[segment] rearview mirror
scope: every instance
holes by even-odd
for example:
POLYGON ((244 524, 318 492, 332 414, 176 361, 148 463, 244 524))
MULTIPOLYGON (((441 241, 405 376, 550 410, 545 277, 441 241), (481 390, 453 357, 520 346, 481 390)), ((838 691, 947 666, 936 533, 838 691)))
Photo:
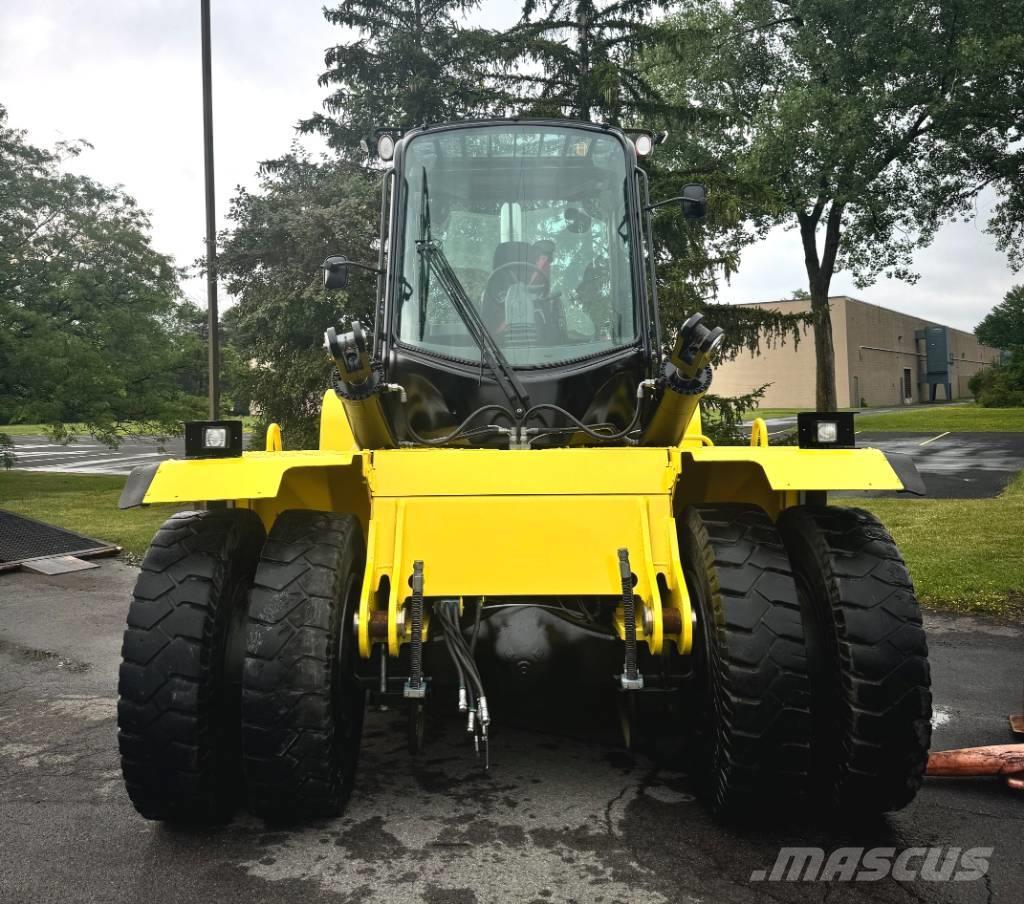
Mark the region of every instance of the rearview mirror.
POLYGON ((331 256, 324 261, 323 266, 324 288, 329 290, 342 289, 347 286, 349 260, 343 256, 331 256))
POLYGON ((707 206, 706 201, 707 195, 705 186, 697 183, 690 183, 683 187, 680 200, 682 215, 687 220, 698 220, 704 218, 707 206))

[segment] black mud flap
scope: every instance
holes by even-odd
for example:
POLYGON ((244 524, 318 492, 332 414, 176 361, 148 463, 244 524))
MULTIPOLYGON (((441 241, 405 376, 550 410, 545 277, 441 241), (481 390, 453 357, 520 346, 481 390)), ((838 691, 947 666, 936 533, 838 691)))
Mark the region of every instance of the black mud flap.
POLYGON ((884 455, 903 485, 903 491, 919 496, 927 495, 926 487, 913 459, 909 454, 884 451, 884 455))
POLYGON ((141 505, 155 475, 160 463, 151 463, 134 467, 128 477, 121 494, 118 505, 119 509, 125 509, 141 505))

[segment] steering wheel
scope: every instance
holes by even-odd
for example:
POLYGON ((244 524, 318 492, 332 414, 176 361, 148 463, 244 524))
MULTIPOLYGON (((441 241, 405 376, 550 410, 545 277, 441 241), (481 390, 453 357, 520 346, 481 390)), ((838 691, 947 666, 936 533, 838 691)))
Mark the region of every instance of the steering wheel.
POLYGON ((525 261, 510 261, 495 268, 488 277, 483 296, 485 304, 496 304, 504 300, 495 297, 496 289, 495 285, 496 277, 504 271, 517 270, 516 282, 527 284, 527 271, 531 270, 541 275, 544 281, 543 290, 543 296, 546 297, 550 291, 550 274, 535 265, 525 261))

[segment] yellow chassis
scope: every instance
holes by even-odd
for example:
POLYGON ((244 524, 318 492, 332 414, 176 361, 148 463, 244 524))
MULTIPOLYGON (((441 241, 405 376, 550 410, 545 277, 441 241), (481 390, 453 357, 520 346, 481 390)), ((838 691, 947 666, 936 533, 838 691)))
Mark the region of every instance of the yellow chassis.
MULTIPOLYGON (((713 447, 701 435, 698 414, 678 447, 567 448, 543 450, 496 450, 461 448, 358 449, 337 396, 328 391, 321 416, 321 449, 313 451, 283 451, 279 431, 271 431, 266 452, 247 452, 239 458, 177 460, 162 462, 139 501, 146 503, 224 502, 256 511, 268 529, 281 511, 296 508, 354 513, 363 524, 367 551, 359 614, 359 653, 370 656, 372 612, 386 609, 388 653, 395 657, 405 639, 401 630, 414 560, 424 561, 424 598, 601 596, 622 598, 617 550, 628 549, 639 601, 636 636, 656 655, 670 641, 683 653, 690 652, 693 618, 678 552, 676 517, 689 504, 736 502, 757 504, 773 517, 809 492, 840 490, 902 490, 903 484, 882 452, 874 449, 818 450, 767 446, 763 422, 754 428, 751 447, 713 447), (674 633, 665 632, 665 608, 678 609, 674 633)), ((620 608, 615 620, 620 636, 626 636, 620 608)))

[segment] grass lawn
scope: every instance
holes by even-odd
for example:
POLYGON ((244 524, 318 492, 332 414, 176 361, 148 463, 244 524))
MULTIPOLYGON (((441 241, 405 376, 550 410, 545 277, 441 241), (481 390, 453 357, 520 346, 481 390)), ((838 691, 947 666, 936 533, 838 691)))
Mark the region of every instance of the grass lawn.
MULTIPOLYGON (((37 424, 10 424, 8 425, 0 425, 0 433, 5 433, 11 436, 32 435, 45 435, 49 425, 37 424)), ((82 425, 67 425, 68 429, 73 430, 80 430, 82 425)))
POLYGON ((123 476, 81 475, 12 471, 0 471, 0 508, 19 513, 121 546, 134 558, 141 557, 161 523, 179 507, 171 505, 143 507, 121 511, 116 506, 125 480, 123 476))
MULTIPOLYGON (((5 433, 11 436, 36 435, 46 435, 50 425, 46 424, 10 424, 8 425, 0 425, 0 433, 5 433)), ((226 416, 230 419, 242 420, 244 431, 251 431, 256 419, 252 416, 247 415, 238 417, 226 416)), ((84 432, 84 424, 67 424, 67 429, 80 436, 87 437, 91 434, 84 432)), ((178 435, 183 435, 183 425, 178 435)))
MULTIPOLYGON (((984 408, 969 403, 960 405, 916 406, 893 412, 873 413, 871 409, 844 409, 858 412, 855 421, 857 430, 869 431, 939 433, 946 431, 977 432, 1024 432, 1024 408, 984 408)), ((755 417, 769 418, 788 417, 810 409, 785 408, 764 408, 744 412, 744 420, 751 420, 755 417)))
POLYGON ((992 499, 910 499, 905 497, 854 499, 842 499, 841 504, 862 507, 874 513, 890 530, 908 563, 919 598, 927 606, 958 611, 975 611, 1019 616, 1024 609, 1024 546, 1019 537, 1024 520, 1024 474, 1020 474, 1000 496, 992 499))
POLYGON ((928 433, 955 432, 1024 432, 1024 408, 984 408, 973 404, 966 405, 912 408, 902 411, 875 414, 865 411, 855 418, 856 428, 865 431, 899 431, 928 433))
POLYGON ((810 409, 794 408, 759 408, 747 410, 743 414, 743 420, 748 421, 752 421, 755 417, 760 417, 766 420, 776 418, 793 416, 801 412, 810 409))

